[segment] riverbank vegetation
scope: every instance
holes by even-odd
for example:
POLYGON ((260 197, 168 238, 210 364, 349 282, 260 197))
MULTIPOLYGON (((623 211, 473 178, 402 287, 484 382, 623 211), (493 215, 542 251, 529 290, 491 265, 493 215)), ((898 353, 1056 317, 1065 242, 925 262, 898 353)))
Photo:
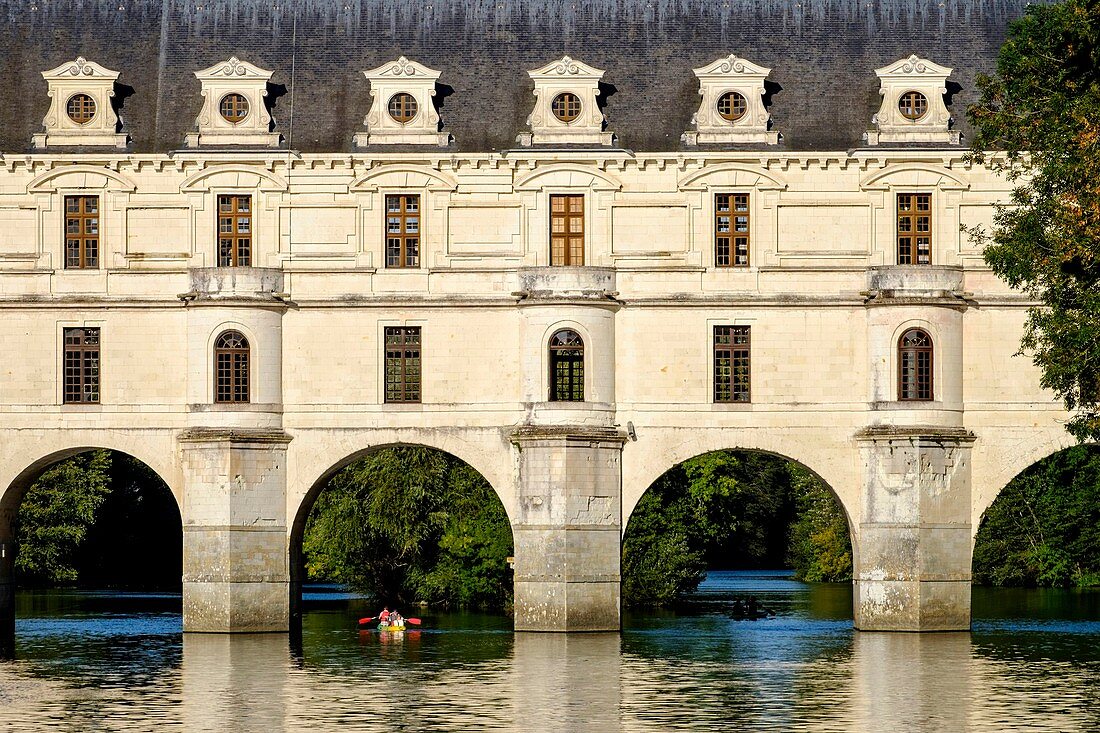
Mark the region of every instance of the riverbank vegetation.
POLYGON ((169 489, 148 466, 124 453, 95 449, 61 461, 48 468, 26 491, 15 520, 16 555, 15 566, 17 581, 25 587, 77 586, 178 590, 181 585, 182 549, 182 528, 177 504, 169 489))
POLYGON ((625 606, 659 606, 671 604, 697 588, 707 569, 794 568, 796 577, 810 581, 841 582, 851 580, 851 547, 846 516, 830 490, 814 475, 796 463, 766 454, 724 450, 693 457, 666 472, 645 492, 631 516, 623 541, 622 596, 625 606))
POLYGON ((422 601, 434 606, 499 610, 511 604, 512 586, 508 557, 512 554, 512 531, 504 507, 487 481, 470 466, 448 454, 420 447, 394 447, 379 451, 341 470, 319 495, 307 522, 303 544, 308 576, 311 580, 342 583, 384 601, 408 604, 422 601))
POLYGON ((1100 449, 1096 446, 1075 446, 1036 463, 1010 482, 985 513, 977 533, 974 555, 973 574, 975 583, 1002 586, 1073 587, 1100 586, 1100 449))

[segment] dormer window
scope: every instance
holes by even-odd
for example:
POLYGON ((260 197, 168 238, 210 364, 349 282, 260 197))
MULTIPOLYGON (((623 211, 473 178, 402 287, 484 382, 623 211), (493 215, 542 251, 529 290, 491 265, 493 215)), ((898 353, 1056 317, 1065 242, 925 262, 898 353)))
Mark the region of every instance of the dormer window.
POLYGON ((604 71, 566 56, 528 73, 534 84, 535 105, 527 119, 531 131, 519 134, 517 140, 521 145, 528 146, 536 144, 584 144, 611 145, 615 135, 604 130, 605 117, 597 102, 604 71))
POLYGON ((96 105, 94 100, 87 94, 76 94, 69 98, 66 108, 67 115, 73 122, 79 125, 84 125, 90 122, 94 118, 96 110, 96 105))
POLYGON ((274 131, 275 124, 264 102, 268 94, 268 86, 274 73, 232 56, 226 61, 194 73, 200 82, 204 103, 196 120, 197 131, 186 134, 185 142, 188 147, 223 146, 250 146, 279 147, 280 135, 274 131))
POLYGON ((919 92, 914 91, 910 91, 903 94, 899 100, 899 109, 904 117, 910 120, 919 120, 927 113, 928 107, 928 102, 926 97, 919 92))
POLYGON ((121 132, 121 123, 111 103, 119 73, 80 57, 48 71, 42 72, 51 102, 49 110, 43 120, 44 132, 32 135, 33 146, 37 148, 56 146, 103 146, 126 147, 127 135, 121 132))
POLYGON ((353 143, 356 147, 393 144, 429 145, 443 147, 450 145, 451 135, 443 130, 443 124, 433 99, 436 95, 436 86, 441 73, 402 56, 396 60, 362 72, 370 84, 371 106, 364 120, 367 130, 354 134, 353 143))
POLYGON ((723 143, 752 143, 777 144, 779 133, 769 129, 770 116, 764 105, 765 82, 770 70, 744 59, 731 55, 693 70, 699 81, 700 106, 691 119, 694 129, 683 132, 680 140, 689 145, 723 143))
POLYGON ((946 83, 953 69, 940 66, 929 60, 913 55, 875 70, 880 82, 879 94, 883 97, 880 109, 871 119, 875 127, 864 135, 869 146, 884 143, 939 143, 956 145, 960 143, 960 132, 951 129, 951 118, 945 103, 946 83))
POLYGON ((221 100, 219 107, 220 114, 227 121, 231 123, 236 124, 242 121, 248 116, 249 106, 247 99, 241 94, 231 93, 224 96, 221 100))
POLYGON ((744 117, 747 111, 747 102, 744 96, 737 92, 726 92, 720 96, 717 105, 717 109, 721 117, 729 121, 737 121, 744 117))
POLYGON ((581 103, 579 98, 574 93, 566 92, 555 96, 552 102, 551 107, 553 113, 556 118, 566 123, 572 122, 580 116, 581 110, 581 103))
POLYGON ((404 125, 411 121, 416 117, 418 110, 418 105, 415 98, 410 94, 402 92, 392 96, 389 101, 387 109, 390 116, 394 121, 404 125))

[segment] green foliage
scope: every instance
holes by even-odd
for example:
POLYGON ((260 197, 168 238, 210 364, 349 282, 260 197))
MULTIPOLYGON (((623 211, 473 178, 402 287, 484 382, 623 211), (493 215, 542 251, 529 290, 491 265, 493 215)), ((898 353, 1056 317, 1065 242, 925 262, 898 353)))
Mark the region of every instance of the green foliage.
POLYGON ((848 522, 843 510, 828 488, 809 472, 797 464, 789 463, 787 468, 791 476, 791 486, 797 509, 797 517, 791 526, 788 558, 797 579, 813 582, 844 582, 852 580, 852 552, 848 522))
POLYGON ((996 274, 1042 304, 1030 310, 1021 347, 1041 370, 1041 385, 1055 391, 1075 414, 1066 426, 1079 440, 1100 439, 1100 5, 1093 0, 1067 0, 1063 3, 1030 5, 1024 18, 1013 24, 998 57, 996 76, 978 78, 982 99, 967 111, 975 130, 972 157, 1007 175, 1016 185, 1010 204, 998 208, 993 231, 971 230, 973 240, 986 245, 985 259, 996 274))
POLYGON ((96 449, 62 461, 48 468, 25 492, 16 515, 15 530, 17 547, 15 564, 20 583, 27 585, 79 585, 91 587, 179 588, 182 563, 182 527, 176 501, 161 479, 148 466, 124 453, 96 449))
POLYGON ((755 567, 780 567, 789 558, 794 564, 797 576, 812 580, 845 580, 851 578, 851 552, 846 518, 828 488, 807 471, 778 457, 741 451, 717 451, 692 458, 666 472, 645 492, 631 516, 623 542, 622 575, 622 602, 630 606, 664 606, 695 590, 708 568, 755 567))
POLYGON ((95 519, 96 513, 110 492, 108 473, 112 462, 109 451, 95 450, 62 461, 46 470, 26 491, 17 515, 15 532, 17 545, 15 567, 21 581, 26 584, 47 584, 70 583, 78 581, 77 552, 95 519))
POLYGON ((979 528, 974 551, 973 577, 976 584, 1061 587, 1100 585, 1100 448, 1079 446, 1063 451, 1035 464, 1010 482, 986 512, 979 528))
POLYGON ((308 519, 302 546, 310 579, 337 582, 384 599, 405 603, 424 601, 441 606, 500 608, 510 602, 511 584, 507 558, 512 552, 511 528, 503 507, 488 483, 469 466, 442 452, 419 447, 397 447, 379 451, 341 470, 320 494, 308 519))

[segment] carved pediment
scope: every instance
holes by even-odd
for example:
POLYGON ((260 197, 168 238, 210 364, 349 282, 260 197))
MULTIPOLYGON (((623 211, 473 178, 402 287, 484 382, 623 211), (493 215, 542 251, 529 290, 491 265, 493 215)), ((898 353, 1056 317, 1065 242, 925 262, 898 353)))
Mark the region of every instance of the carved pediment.
POLYGON ((605 118, 598 105, 599 87, 604 71, 567 56, 527 72, 534 83, 535 106, 526 120, 531 132, 520 134, 517 139, 522 145, 563 143, 567 144, 586 143, 609 145, 614 141, 612 133, 604 131, 605 118))
POLYGON ((370 85, 372 104, 364 120, 368 132, 356 133, 353 140, 357 147, 380 144, 423 144, 445 146, 450 143, 450 134, 441 130, 442 124, 433 100, 436 94, 436 85, 441 73, 402 56, 396 60, 363 72, 370 85))
POLYGON ((869 144, 913 142, 955 144, 960 142, 959 132, 951 130, 952 119, 944 101, 947 80, 953 70, 942 66, 914 54, 874 70, 880 81, 881 107, 871 120, 875 127, 864 135, 869 144))
POLYGON ((124 148, 128 137, 120 131, 121 123, 113 107, 114 85, 121 74, 81 57, 42 73, 51 102, 49 109, 43 120, 44 131, 32 136, 33 145, 38 148, 57 146, 108 146, 124 148))
POLYGON ((699 81, 700 104, 691 121, 696 129, 687 131, 680 137, 686 144, 693 145, 701 143, 756 143, 777 144, 779 137, 778 132, 769 130, 770 115, 764 105, 765 80, 772 70, 731 54, 693 70, 699 81))
POLYGON ((225 61, 194 73, 201 84, 204 103, 196 120, 197 131, 187 134, 185 140, 187 147, 218 146, 254 146, 277 147, 281 138, 273 131, 274 122, 266 106, 267 86, 274 73, 232 56, 225 61))

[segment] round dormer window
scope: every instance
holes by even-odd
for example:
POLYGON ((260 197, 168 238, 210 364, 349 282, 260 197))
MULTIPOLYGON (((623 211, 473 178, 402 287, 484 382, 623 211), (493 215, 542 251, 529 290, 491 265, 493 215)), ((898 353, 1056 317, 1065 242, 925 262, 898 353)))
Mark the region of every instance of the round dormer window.
POLYGON ((249 104, 247 99, 243 95, 235 93, 231 93, 224 96, 219 103, 219 112, 224 119, 232 124, 236 124, 246 119, 249 113, 249 104))
POLYGON ((96 110, 96 104, 93 98, 86 94, 79 93, 70 97, 66 105, 66 112, 71 121, 77 124, 82 125, 86 124, 94 118, 96 110))
POLYGON ((401 124, 405 124, 413 120, 416 116, 418 112, 418 105, 415 98, 410 94, 402 92, 394 95, 390 98, 387 107, 388 113, 393 120, 401 124))
POLYGON ((747 102, 744 96, 739 92, 726 92, 720 96, 717 102, 717 111, 722 118, 728 121, 737 121, 744 117, 747 111, 747 102))
POLYGON ((581 110, 581 103, 578 96, 569 92, 565 92, 559 94, 554 97, 551 103, 551 110, 555 117, 559 120, 566 123, 572 122, 580 116, 581 110))
POLYGON ((910 120, 919 120, 927 113, 928 107, 928 101, 924 94, 914 91, 908 91, 901 95, 899 102, 899 110, 904 117, 910 120))

